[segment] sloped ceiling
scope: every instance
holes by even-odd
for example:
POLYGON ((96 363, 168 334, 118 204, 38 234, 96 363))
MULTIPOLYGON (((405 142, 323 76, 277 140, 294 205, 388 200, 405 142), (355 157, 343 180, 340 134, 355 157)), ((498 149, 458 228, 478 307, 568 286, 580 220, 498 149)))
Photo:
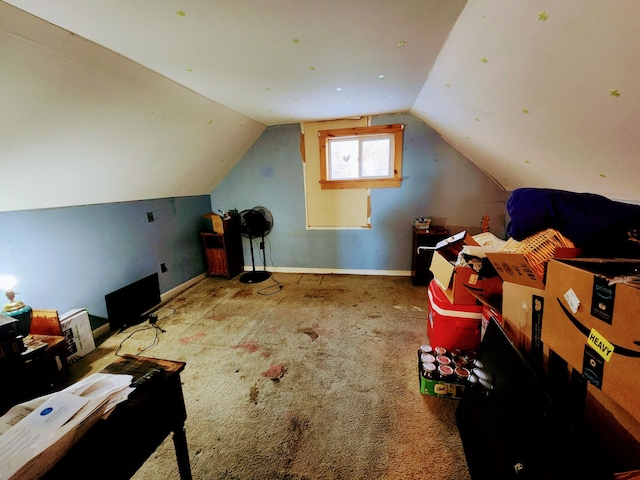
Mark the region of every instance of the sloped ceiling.
POLYGON ((0 56, 1 65, 0 166, 10 167, 14 177, 31 183, 33 195, 12 184, 0 189, 0 210, 35 208, 209 193, 268 125, 409 111, 421 118, 507 190, 528 185, 599 193, 619 200, 640 201, 635 180, 640 172, 638 94, 640 37, 635 24, 640 12, 640 3, 623 0, 568 0, 563 2, 495 0, 401 0, 392 2, 376 0, 250 0, 239 2, 216 0, 111 0, 107 2, 12 0, 0 3, 0 56))
POLYGON ((26 0, 8 0, 7 2, 122 55, 206 97, 265 125, 275 125, 409 110, 423 85, 441 47, 464 5, 465 0, 348 0, 245 0, 241 1, 217 0, 114 0, 95 2, 83 0, 60 0, 53 2, 26 0))
POLYGON ((2 92, 0 162, 10 164, 14 176, 30 183, 29 196, 20 185, 11 184, 0 190, 0 210, 50 207, 210 193, 268 125, 408 111, 424 83, 441 46, 464 5, 464 0, 427 0, 423 1, 339 0, 245 0, 239 3, 225 0, 153 0, 88 2, 84 0, 45 2, 14 0, 0 3, 0 51, 2 92))
POLYGON ((507 190, 528 186, 554 188, 601 194, 614 199, 638 202, 640 198, 640 38, 640 2, 585 0, 555 2, 535 1, 488 0, 469 2, 451 32, 422 91, 413 105, 413 111, 507 190))

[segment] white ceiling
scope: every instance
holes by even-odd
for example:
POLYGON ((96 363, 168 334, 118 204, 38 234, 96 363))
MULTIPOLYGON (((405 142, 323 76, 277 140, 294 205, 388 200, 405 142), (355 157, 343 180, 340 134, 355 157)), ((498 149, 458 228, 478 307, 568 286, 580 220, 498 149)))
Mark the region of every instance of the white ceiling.
POLYGON ((476 0, 468 3, 450 34, 422 91, 413 105, 413 111, 507 190, 523 187, 546 187, 601 194, 614 199, 640 202, 640 154, 640 2, 621 0, 565 0, 561 2, 497 0, 476 0))
POLYGON ((81 204, 209 193, 265 128, 271 125, 408 111, 421 118, 507 190, 525 186, 557 188, 603 194, 614 199, 640 202, 640 134, 640 57, 640 2, 617 0, 514 1, 510 0, 243 0, 153 0, 88 2, 84 0, 5 0, 0 6, 12 5, 39 18, 30 20, 6 8, 0 9, 0 62, 4 94, 0 133, 13 147, 3 148, 0 163, 11 161, 18 174, 32 175, 37 168, 20 171, 25 159, 47 159, 68 178, 82 157, 82 181, 90 180, 90 191, 65 198, 55 195, 11 201, 0 210, 81 204), (56 128, 55 143, 34 140, 34 130, 48 131, 52 124, 68 126, 65 133, 56 128), (106 131, 129 140, 113 146, 94 141, 106 131), (110 84, 121 96, 109 109, 105 91, 110 84), (138 175, 137 184, 117 174, 124 168, 138 175), (37 75, 42 62, 51 64, 45 75, 37 75), (65 29, 55 33, 39 19, 65 29), (140 185, 142 171, 152 178, 140 185), (99 179, 105 188, 95 190, 99 179))
POLYGON ((243 0, 239 1, 225 0, 109 0, 94 2, 83 0, 58 0, 54 2, 26 0, 8 0, 7 2, 67 30, 99 44, 167 77, 184 86, 239 113, 266 125, 276 125, 304 121, 409 111, 426 80, 437 54, 464 5, 466 0, 243 0))

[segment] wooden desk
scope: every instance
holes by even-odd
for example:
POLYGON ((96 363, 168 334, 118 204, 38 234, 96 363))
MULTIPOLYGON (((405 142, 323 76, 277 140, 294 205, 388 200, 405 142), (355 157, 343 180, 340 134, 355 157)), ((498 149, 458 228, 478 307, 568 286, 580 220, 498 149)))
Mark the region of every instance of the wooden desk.
POLYGON ((127 401, 117 406, 106 419, 100 419, 65 455, 43 478, 48 479, 129 479, 155 451, 170 433, 172 433, 181 480, 192 479, 184 425, 186 413, 180 377, 180 373, 185 367, 186 363, 129 355, 125 355, 103 369, 102 373, 123 374, 132 374, 134 381, 153 368, 160 368, 164 370, 163 377, 157 381, 147 385, 127 401))

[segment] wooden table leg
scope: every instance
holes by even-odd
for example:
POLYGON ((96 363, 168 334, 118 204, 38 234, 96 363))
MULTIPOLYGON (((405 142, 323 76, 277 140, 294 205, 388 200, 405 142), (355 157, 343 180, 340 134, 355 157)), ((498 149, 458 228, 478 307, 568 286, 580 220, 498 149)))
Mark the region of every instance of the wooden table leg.
POLYGON ((186 431, 183 424, 180 427, 175 429, 173 433, 173 439, 180 476, 181 480, 191 480, 192 478, 186 435, 186 431))

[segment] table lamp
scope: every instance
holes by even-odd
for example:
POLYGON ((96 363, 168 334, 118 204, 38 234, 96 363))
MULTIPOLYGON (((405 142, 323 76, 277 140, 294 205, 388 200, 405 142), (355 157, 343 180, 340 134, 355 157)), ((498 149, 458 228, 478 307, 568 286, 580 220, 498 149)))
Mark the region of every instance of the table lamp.
POLYGON ((2 309, 2 312, 18 321, 18 333, 24 337, 29 335, 31 324, 33 311, 31 307, 27 306, 21 301, 15 299, 15 293, 14 289, 17 281, 14 277, 7 275, 0 275, 0 289, 4 290, 7 298, 10 301, 4 305, 2 309))

